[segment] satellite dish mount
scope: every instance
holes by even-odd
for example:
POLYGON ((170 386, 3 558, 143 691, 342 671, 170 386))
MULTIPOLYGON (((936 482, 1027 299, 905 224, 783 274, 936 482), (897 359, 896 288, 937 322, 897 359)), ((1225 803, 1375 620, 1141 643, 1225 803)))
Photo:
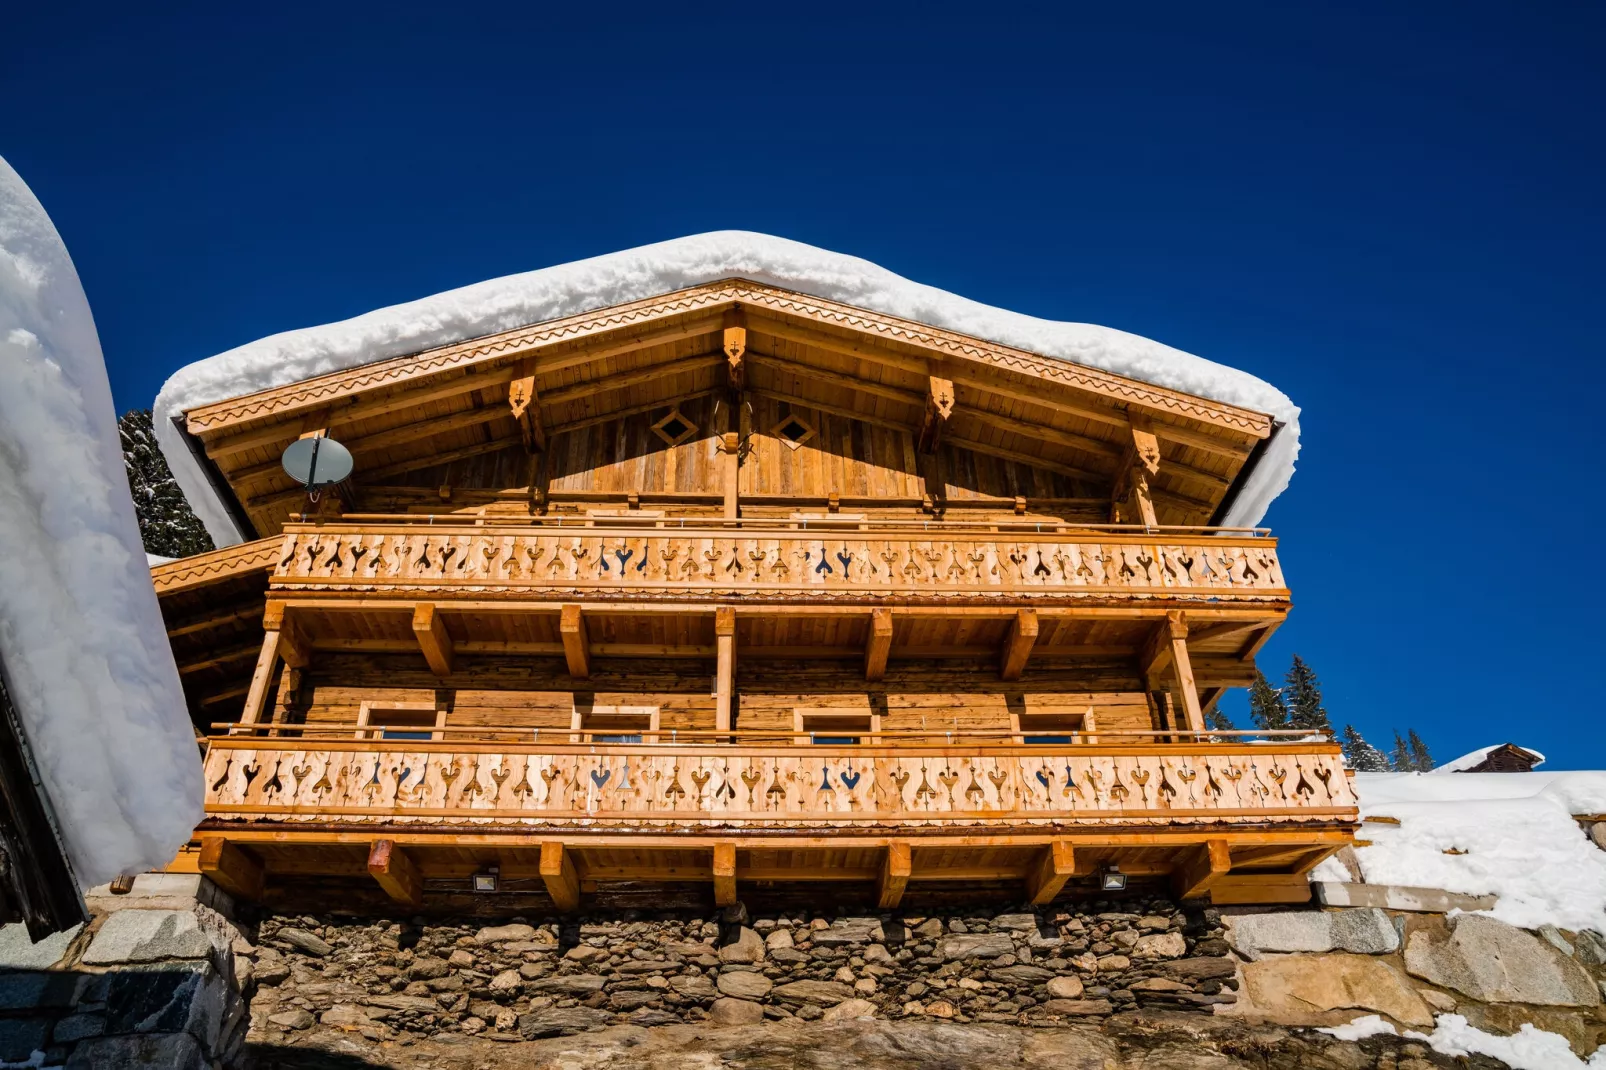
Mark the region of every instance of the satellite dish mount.
POLYGON ((287 447, 282 456, 282 464, 285 471, 306 489, 310 502, 318 503, 323 488, 339 483, 349 477, 353 469, 353 458, 349 451, 336 440, 323 435, 299 439, 287 447))

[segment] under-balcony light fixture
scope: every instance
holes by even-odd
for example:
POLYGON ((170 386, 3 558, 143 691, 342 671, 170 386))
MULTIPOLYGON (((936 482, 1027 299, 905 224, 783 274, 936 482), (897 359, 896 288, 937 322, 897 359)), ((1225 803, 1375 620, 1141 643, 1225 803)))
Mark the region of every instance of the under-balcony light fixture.
POLYGON ((1118 865, 1111 865, 1102 876, 1101 888, 1105 891, 1124 891, 1127 886, 1127 875, 1121 872, 1118 865))
POLYGON ((489 867, 484 871, 476 873, 472 876, 473 891, 477 893, 494 893, 498 890, 499 880, 499 867, 489 867))

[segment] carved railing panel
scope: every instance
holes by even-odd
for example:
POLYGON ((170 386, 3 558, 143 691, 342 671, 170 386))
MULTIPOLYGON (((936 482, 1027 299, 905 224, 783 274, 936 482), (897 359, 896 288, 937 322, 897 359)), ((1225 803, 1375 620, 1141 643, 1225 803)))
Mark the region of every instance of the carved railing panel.
POLYGON ((273 579, 274 586, 303 589, 386 590, 630 590, 634 596, 786 593, 936 595, 1147 595, 1260 600, 1286 597, 1275 541, 1267 538, 1134 538, 1083 539, 1008 532, 941 537, 854 532, 761 534, 683 531, 602 533, 565 531, 520 532, 419 526, 363 529, 340 526, 288 532, 273 579))
POLYGON ((345 744, 233 740, 214 744, 206 760, 208 817, 320 823, 466 823, 514 826, 624 824, 634 827, 746 828, 1071 825, 1084 824, 1308 823, 1354 820, 1356 802, 1336 748, 1256 746, 1131 750, 1085 746, 971 750, 961 754, 935 748, 727 747, 581 747, 542 753, 365 742, 345 744))

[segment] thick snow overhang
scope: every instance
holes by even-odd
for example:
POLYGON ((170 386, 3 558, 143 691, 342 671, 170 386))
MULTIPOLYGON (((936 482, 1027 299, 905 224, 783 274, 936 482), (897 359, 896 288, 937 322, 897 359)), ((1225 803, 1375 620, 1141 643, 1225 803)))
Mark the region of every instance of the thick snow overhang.
MULTIPOLYGON (((219 545, 270 534, 286 508, 285 489, 274 484, 277 453, 306 426, 366 421, 358 430, 392 446, 408 434, 403 421, 382 427, 387 408, 373 397, 406 382, 417 405, 447 396, 428 386, 432 376, 449 392, 452 377, 478 375, 474 388, 505 388, 521 359, 539 374, 562 371, 555 361, 589 344, 589 365, 573 357, 561 383, 593 376, 680 376, 672 387, 682 393, 699 388, 697 362, 660 343, 711 332, 717 354, 718 314, 737 305, 765 315, 777 342, 864 356, 874 368, 848 387, 873 407, 919 401, 896 376, 901 372, 955 375, 961 409, 974 408, 981 447, 1098 481, 1120 460, 1119 436, 1100 437, 1130 411, 1151 416, 1174 451, 1159 490, 1178 506, 1169 522, 1253 526, 1289 481, 1298 451, 1298 408, 1278 390, 1254 376, 1121 331, 1090 325, 1047 321, 984 305, 902 278, 866 261, 757 233, 718 231, 469 286, 337 323, 271 336, 183 368, 166 382, 156 402, 158 438, 182 488, 219 545), (619 370, 598 361, 656 347, 648 364, 619 370)), ((453 434, 496 418, 490 410, 438 414, 432 450, 450 452, 453 434)), ((598 400, 550 391, 543 383, 542 405, 574 404, 549 416, 558 426, 597 409, 598 400)), ((838 387, 830 372, 800 366, 787 371, 838 387)), ((593 381, 591 395, 616 384, 593 381)), ((402 465, 385 455, 378 467, 402 465)))

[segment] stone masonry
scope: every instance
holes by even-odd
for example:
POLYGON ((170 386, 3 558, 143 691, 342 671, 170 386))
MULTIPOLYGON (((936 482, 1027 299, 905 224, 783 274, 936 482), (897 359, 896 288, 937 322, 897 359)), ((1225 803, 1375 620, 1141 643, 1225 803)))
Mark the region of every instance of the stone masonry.
POLYGON ((151 874, 137 878, 133 892, 125 897, 93 892, 86 898, 95 916, 93 922, 32 944, 21 924, 0 928, 0 1062, 102 1070, 143 1067, 197 1070, 233 1065, 242 1050, 247 1024, 244 991, 249 983, 249 960, 237 954, 250 947, 232 919, 234 905, 209 882, 195 875, 151 874))
POLYGON ((649 1026, 689 1023, 736 1025, 771 1020, 840 1020, 866 1017, 1030 1025, 1098 1021, 1120 1011, 1163 1008, 1207 1012, 1234 999, 1235 970, 1213 910, 1183 912, 1165 900, 1138 900, 1039 910, 938 917, 890 914, 867 916, 774 915, 749 919, 740 905, 709 917, 625 916, 585 919, 529 918, 498 925, 281 917, 263 921, 254 954, 251 1041, 283 1046, 316 1024, 356 1033, 374 1042, 419 1040, 451 1033, 507 1042, 572 1034, 622 1024, 649 1026))

